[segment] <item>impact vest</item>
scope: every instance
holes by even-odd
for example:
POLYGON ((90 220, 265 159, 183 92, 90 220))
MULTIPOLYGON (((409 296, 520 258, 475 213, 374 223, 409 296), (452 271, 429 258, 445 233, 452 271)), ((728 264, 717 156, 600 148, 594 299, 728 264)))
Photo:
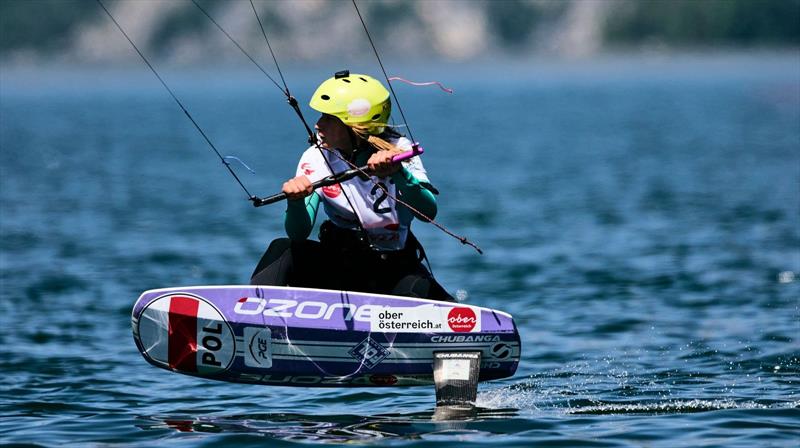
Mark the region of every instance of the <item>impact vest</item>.
MULTIPOLYGON (((406 210, 399 212, 395 201, 375 184, 376 182, 384 186, 391 196, 397 197, 397 189, 391 177, 381 178, 372 175, 372 181, 356 177, 345 182, 319 189, 315 193, 321 197, 326 214, 336 226, 346 229, 358 229, 359 220, 366 231, 372 245, 381 250, 398 250, 404 248, 413 215, 406 210), (355 210, 348 203, 347 197, 355 210)), ((352 168, 328 150, 321 150, 313 146, 303 153, 297 168, 297 176, 304 175, 314 182, 332 174, 328 167, 328 163, 336 174, 352 168)), ((430 183, 419 155, 401 163, 420 183, 430 183)), ((411 142, 404 137, 389 142, 403 150, 411 150, 411 142)))

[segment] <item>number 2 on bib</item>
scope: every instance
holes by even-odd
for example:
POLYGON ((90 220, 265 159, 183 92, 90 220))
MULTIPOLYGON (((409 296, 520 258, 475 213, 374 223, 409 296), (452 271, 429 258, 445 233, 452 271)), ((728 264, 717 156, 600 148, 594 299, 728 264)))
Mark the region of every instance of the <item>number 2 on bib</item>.
POLYGON ((383 214, 391 212, 391 207, 380 207, 381 204, 387 199, 388 195, 386 191, 386 185, 382 182, 377 182, 373 187, 371 191, 371 195, 375 196, 380 189, 380 194, 376 200, 373 205, 373 211, 377 214, 383 214))

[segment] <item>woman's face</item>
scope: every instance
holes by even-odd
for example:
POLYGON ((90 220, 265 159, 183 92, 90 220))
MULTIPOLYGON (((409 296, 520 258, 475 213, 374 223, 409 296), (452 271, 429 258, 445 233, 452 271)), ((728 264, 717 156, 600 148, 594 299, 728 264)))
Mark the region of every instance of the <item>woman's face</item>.
POLYGON ((346 152, 352 150, 352 142, 349 133, 349 128, 337 118, 331 115, 323 114, 315 125, 315 129, 323 147, 330 149, 338 149, 346 152))

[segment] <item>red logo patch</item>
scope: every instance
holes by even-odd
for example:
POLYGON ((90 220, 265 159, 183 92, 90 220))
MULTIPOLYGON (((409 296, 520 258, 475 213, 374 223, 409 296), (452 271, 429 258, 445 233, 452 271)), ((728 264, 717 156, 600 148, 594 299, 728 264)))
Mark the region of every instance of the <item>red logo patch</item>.
POLYGON ((167 419, 163 421, 168 425, 168 426, 177 430, 181 432, 194 432, 193 425, 194 422, 191 420, 173 420, 167 419))
POLYGON ((339 184, 334 184, 334 185, 323 187, 322 190, 325 195, 330 198, 334 198, 338 197, 341 193, 341 188, 339 184))
POLYGON ((309 163, 302 163, 300 167, 304 174, 308 176, 309 175, 310 175, 315 172, 314 171, 311 167, 309 163))
POLYGON ((455 307, 450 310, 447 321, 450 328, 456 332, 469 332, 477 325, 477 319, 475 313, 471 308, 463 307, 455 307))
POLYGON ((395 384, 398 380, 394 375, 390 375, 374 374, 369 377, 370 383, 380 386, 390 386, 395 384))

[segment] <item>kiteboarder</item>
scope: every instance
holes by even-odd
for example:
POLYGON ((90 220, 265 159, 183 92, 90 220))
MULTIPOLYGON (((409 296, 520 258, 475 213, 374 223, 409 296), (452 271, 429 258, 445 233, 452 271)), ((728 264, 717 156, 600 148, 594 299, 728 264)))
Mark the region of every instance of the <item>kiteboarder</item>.
POLYGON ((391 108, 390 94, 381 82, 369 76, 341 71, 321 84, 311 98, 310 107, 322 114, 315 126, 317 141, 304 152, 298 164, 296 176, 284 183, 282 190, 288 199, 285 217, 285 229, 288 237, 273 240, 253 272, 250 284, 296 286, 399 295, 450 301, 455 301, 434 278, 421 262, 426 258, 424 250, 409 228, 414 217, 426 221, 433 219, 437 213, 436 193, 418 156, 401 163, 392 162, 392 157, 413 147, 412 142, 388 125, 391 108), (316 190, 311 186, 314 181, 365 164, 370 177, 364 175, 316 190), (321 204, 328 218, 320 225, 319 241, 309 239, 321 204))

